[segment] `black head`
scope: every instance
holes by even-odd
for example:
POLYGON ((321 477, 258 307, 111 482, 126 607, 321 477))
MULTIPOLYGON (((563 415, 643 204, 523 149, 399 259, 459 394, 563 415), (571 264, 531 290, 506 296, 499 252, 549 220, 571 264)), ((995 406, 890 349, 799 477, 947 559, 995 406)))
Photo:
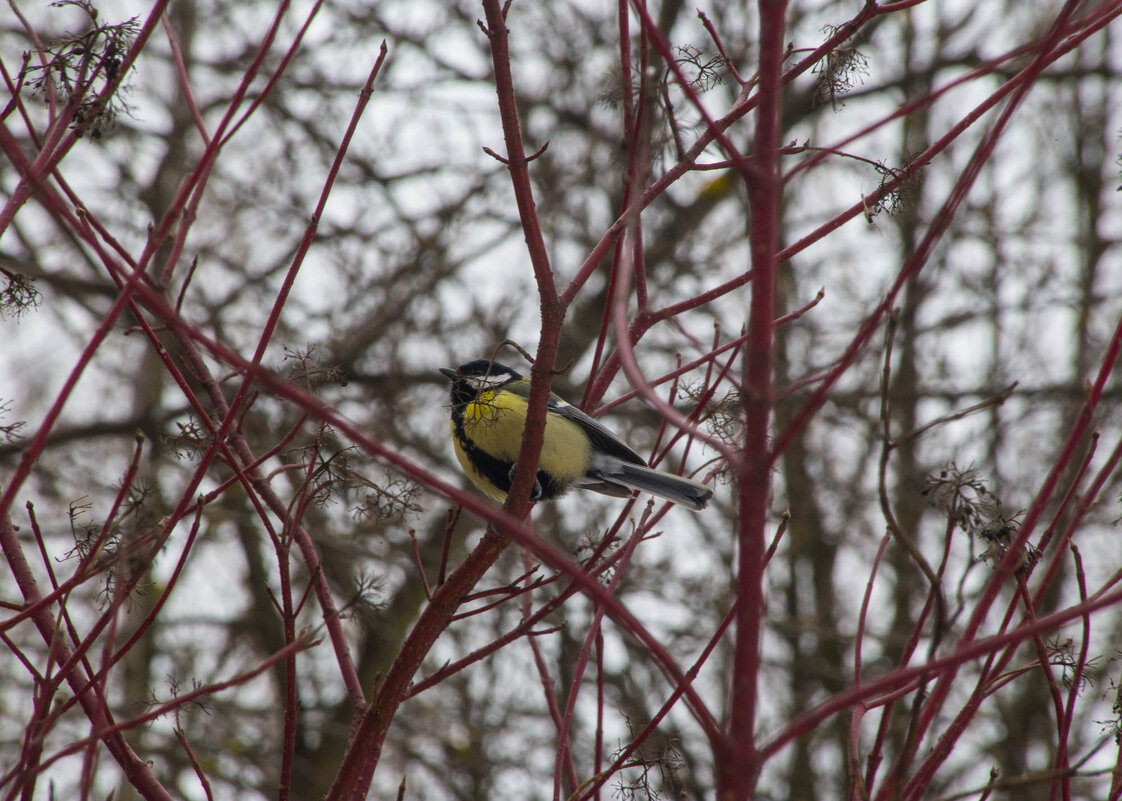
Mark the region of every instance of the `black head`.
POLYGON ((452 380, 451 394, 453 406, 461 407, 475 398, 480 392, 522 379, 521 375, 511 368, 503 364, 485 359, 477 359, 461 365, 454 370, 442 367, 439 371, 452 380))
POLYGON ((497 381, 506 381, 523 377, 511 368, 503 364, 485 359, 477 359, 458 366, 456 373, 466 378, 482 378, 488 383, 493 383, 497 381))

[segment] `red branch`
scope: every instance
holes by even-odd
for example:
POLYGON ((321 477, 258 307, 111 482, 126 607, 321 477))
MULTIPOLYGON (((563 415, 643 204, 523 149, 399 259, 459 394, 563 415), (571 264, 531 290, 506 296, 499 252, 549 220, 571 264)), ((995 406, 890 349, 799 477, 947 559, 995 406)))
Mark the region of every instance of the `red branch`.
POLYGON ((777 254, 779 241, 781 184, 779 178, 780 115, 786 3, 782 0, 760 0, 758 7, 760 33, 757 108, 752 161, 745 174, 749 202, 752 281, 747 340, 744 346, 743 378, 745 418, 742 455, 736 464, 739 520, 738 528, 737 611, 730 700, 729 751, 718 764, 718 796, 744 801, 752 798, 760 766, 755 739, 763 607, 763 568, 770 483, 768 437, 773 401, 772 372, 777 254))

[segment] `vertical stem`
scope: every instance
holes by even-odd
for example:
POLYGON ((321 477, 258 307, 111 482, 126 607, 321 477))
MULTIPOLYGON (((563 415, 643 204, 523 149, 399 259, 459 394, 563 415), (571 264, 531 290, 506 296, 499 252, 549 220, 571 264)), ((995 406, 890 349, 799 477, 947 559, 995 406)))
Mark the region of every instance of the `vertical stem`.
POLYGON ((779 203, 780 189, 778 149, 785 0, 759 0, 760 27, 759 90, 752 162, 744 172, 751 214, 750 234, 753 277, 743 375, 745 418, 744 450, 737 471, 739 517, 738 538, 738 603, 731 694, 729 749, 720 774, 719 799, 750 799, 759 769, 755 737, 760 652, 761 616, 763 603, 762 580, 770 470, 768 432, 773 400, 771 380, 772 364, 775 278, 779 237, 779 203))
MULTIPOLYGON (((499 111, 507 153, 507 164, 537 286, 541 310, 541 331, 537 355, 531 371, 531 385, 527 417, 517 466, 505 507, 519 521, 528 517, 532 489, 545 430, 546 408, 565 308, 557 293, 540 225, 537 217, 517 112, 504 9, 497 0, 484 0, 486 31, 491 49, 499 111)), ((387 731, 415 673, 439 635, 445 630, 463 599, 508 545, 510 540, 492 525, 468 558, 434 594, 378 688, 375 698, 357 725, 335 781, 327 797, 329 801, 365 798, 380 758, 387 731)))

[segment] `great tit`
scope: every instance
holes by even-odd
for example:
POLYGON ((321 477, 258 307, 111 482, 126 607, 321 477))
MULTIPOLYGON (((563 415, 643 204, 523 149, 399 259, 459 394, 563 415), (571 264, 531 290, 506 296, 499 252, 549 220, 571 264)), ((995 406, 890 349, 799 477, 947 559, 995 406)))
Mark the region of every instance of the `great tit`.
MULTIPOLYGON (((631 497, 638 489, 697 511, 705 507, 714 489, 695 481, 650 469, 644 460, 606 427, 552 393, 547 404, 546 425, 532 500, 554 499, 574 487, 616 497, 631 497)), ((440 368, 440 372, 451 379, 451 430, 456 458, 473 484, 489 497, 504 503, 511 485, 527 416, 530 380, 505 365, 480 358, 454 369, 440 368)))

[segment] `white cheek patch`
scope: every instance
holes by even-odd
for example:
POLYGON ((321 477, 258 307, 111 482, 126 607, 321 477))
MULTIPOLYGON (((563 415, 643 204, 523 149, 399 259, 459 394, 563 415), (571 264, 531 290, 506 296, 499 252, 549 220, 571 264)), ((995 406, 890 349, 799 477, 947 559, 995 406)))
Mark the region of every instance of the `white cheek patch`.
POLYGON ((482 390, 498 386, 506 382, 510 376, 503 374, 493 374, 488 376, 467 376, 466 379, 469 384, 477 390, 482 390))

